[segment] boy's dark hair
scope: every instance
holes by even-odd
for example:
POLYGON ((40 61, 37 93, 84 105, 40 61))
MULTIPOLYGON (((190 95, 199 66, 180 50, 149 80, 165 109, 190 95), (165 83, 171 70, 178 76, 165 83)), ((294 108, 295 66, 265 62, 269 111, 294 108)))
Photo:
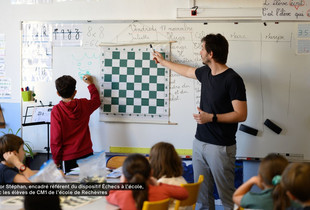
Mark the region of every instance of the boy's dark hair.
POLYGON ((165 142, 160 142, 154 145, 153 145, 150 151, 150 161, 151 167, 153 170, 153 176, 158 179, 164 176, 167 178, 176 177, 182 176, 183 172, 182 161, 172 144, 165 142))
POLYGON ((25 143, 24 142, 23 139, 13 134, 6 134, 0 137, 0 161, 4 161, 3 154, 10 151, 14 151, 18 152, 21 145, 25 143))
POLYGON ((228 42, 225 37, 220 34, 209 34, 207 35, 201 39, 201 42, 205 42, 205 48, 208 53, 213 52, 213 57, 215 61, 221 64, 226 64, 228 55, 228 50, 229 46, 228 42))
POLYGON ((72 77, 68 75, 63 75, 63 76, 56 79, 55 84, 57 90, 59 94, 62 98, 69 98, 73 95, 76 88, 76 80, 72 77))

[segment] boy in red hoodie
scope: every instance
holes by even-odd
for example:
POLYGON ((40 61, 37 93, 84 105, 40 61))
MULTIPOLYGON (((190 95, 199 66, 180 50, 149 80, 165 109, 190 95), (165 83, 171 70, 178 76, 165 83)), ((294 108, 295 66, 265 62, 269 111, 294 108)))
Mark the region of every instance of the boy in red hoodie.
POLYGON ((69 75, 65 75, 58 78, 55 82, 57 93, 62 99, 58 104, 53 107, 51 114, 51 150, 54 162, 60 168, 62 161, 64 161, 63 165, 65 173, 70 172, 72 168, 78 167, 76 161, 89 156, 93 154, 92 145, 89 128, 89 122, 90 116, 101 104, 98 90, 93 83, 93 78, 89 75, 83 75, 83 81, 88 84, 88 88, 90 93, 91 99, 89 100, 85 98, 79 99, 74 99, 77 92, 75 89, 76 87, 76 80, 69 75))

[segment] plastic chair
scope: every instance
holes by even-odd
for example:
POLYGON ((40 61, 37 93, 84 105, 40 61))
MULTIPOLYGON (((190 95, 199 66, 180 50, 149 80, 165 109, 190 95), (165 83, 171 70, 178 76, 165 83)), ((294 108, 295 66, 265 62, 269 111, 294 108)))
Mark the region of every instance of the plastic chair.
POLYGON ((114 156, 110 157, 107 161, 106 166, 107 167, 111 169, 115 169, 118 168, 122 166, 124 161, 127 157, 128 156, 114 156))
POLYGON ((186 184, 181 184, 182 187, 186 188, 189 194, 189 196, 187 199, 180 201, 181 200, 176 200, 175 205, 175 210, 178 210, 180 206, 192 206, 192 209, 194 210, 195 209, 195 205, 197 200, 200 187, 200 186, 204 179, 204 176, 202 175, 200 175, 198 181, 199 182, 186 184))
POLYGON ((244 210, 244 208, 240 206, 239 206, 236 204, 234 204, 234 208, 232 209, 237 210, 244 210))
POLYGON ((170 202, 170 198, 168 198, 163 200, 157 201, 144 201, 142 210, 168 210, 170 202))

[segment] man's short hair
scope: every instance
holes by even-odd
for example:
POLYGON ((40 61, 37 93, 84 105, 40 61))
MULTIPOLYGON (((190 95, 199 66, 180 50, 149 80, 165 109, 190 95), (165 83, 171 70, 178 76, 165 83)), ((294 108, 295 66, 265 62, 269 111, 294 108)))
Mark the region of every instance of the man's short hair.
POLYGON ((205 48, 208 53, 213 52, 213 57, 215 61, 222 64, 226 64, 228 55, 228 50, 229 46, 228 42, 225 37, 220 34, 209 34, 207 35, 201 39, 201 42, 205 42, 205 48))
POLYGON ((6 160, 3 158, 3 154, 10 151, 14 151, 18 152, 21 145, 25 144, 24 143, 23 139, 13 134, 6 134, 0 137, 0 160, 2 161, 6 160))
POLYGON ((55 82, 55 85, 57 90, 59 94, 62 98, 69 98, 73 95, 76 88, 76 80, 72 77, 68 75, 63 75, 63 76, 58 78, 55 82))

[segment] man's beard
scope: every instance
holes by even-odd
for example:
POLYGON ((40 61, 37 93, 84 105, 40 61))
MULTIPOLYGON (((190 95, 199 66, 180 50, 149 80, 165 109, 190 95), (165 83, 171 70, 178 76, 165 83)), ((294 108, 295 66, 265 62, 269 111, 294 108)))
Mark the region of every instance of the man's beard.
POLYGON ((202 63, 203 64, 207 66, 208 64, 209 62, 210 64, 210 60, 206 59, 205 62, 201 57, 202 63))
POLYGON ((208 63, 211 63, 207 61, 209 61, 208 59, 206 62, 202 61, 202 64, 208 66, 208 63))

